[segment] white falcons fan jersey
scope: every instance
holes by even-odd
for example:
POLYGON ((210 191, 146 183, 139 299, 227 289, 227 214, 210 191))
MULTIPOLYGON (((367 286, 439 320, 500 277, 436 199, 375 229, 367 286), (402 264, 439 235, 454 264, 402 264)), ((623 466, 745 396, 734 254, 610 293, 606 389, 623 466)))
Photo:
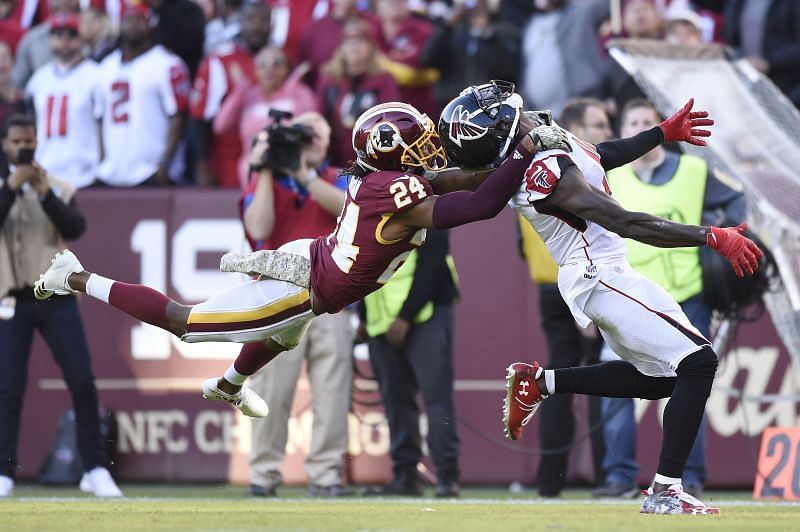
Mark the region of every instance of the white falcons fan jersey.
POLYGON ((580 218, 568 212, 556 209, 550 210, 536 202, 545 198, 552 193, 561 177, 561 169, 558 162, 559 158, 566 157, 576 164, 590 185, 611 194, 607 184, 605 173, 594 145, 585 142, 566 132, 573 150, 568 153, 561 150, 549 150, 536 154, 525 174, 521 187, 511 201, 512 206, 528 221, 544 241, 557 264, 563 265, 589 261, 606 262, 626 258, 626 244, 622 238, 599 225, 580 218))
POLYGON ((167 144, 170 118, 187 107, 190 87, 187 68, 180 58, 158 45, 128 62, 123 62, 121 51, 117 50, 101 63, 102 119, 102 137, 105 157, 98 167, 98 176, 106 183, 115 186, 135 186, 154 175, 164 154, 167 144))
POLYGON ((97 125, 99 94, 98 76, 99 66, 91 60, 85 60, 69 69, 52 61, 43 66, 34 73, 26 88, 26 97, 32 101, 35 110, 37 133, 36 161, 47 171, 62 180, 70 183, 78 189, 93 184, 100 151, 97 125))

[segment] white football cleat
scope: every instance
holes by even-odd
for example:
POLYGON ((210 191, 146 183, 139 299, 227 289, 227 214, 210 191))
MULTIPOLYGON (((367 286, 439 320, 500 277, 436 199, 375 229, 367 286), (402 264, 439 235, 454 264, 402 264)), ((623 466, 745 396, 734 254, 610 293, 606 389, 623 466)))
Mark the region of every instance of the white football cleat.
POLYGON ((67 279, 70 274, 85 271, 77 257, 69 250, 65 250, 56 254, 52 260, 51 266, 40 277, 34 286, 34 294, 37 299, 42 300, 49 298, 52 294, 61 295, 67 295, 78 292, 69 286, 67 279))
POLYGON ((9 477, 4 475, 0 475, 0 498, 10 497, 13 493, 14 485, 14 480, 9 477))
POLYGON ((652 487, 642 492, 645 496, 640 509, 640 513, 645 514, 676 515, 720 515, 720 509, 708 506, 691 495, 683 491, 682 485, 675 484, 663 491, 655 493, 652 487))
POLYGON ((203 397, 210 400, 220 400, 225 401, 231 404, 241 411, 244 415, 251 417, 262 418, 267 416, 269 411, 267 404, 262 398, 246 386, 242 386, 241 390, 234 394, 230 394, 218 389, 218 378, 212 378, 204 381, 202 387, 203 393, 203 397))
POLYGON ((122 497, 123 495, 107 469, 103 467, 96 467, 90 471, 83 474, 79 487, 81 491, 91 493, 97 497, 107 498, 122 497))

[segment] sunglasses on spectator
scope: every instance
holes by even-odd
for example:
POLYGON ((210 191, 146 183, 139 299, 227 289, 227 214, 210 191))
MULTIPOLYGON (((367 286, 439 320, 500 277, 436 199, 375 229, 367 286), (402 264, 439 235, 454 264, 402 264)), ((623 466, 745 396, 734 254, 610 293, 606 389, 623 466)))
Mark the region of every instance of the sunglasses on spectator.
POLYGON ((62 37, 76 38, 80 35, 78 31, 66 28, 59 28, 57 29, 50 30, 50 35, 62 37))
POLYGON ((272 67, 283 66, 287 64, 287 61, 282 59, 276 59, 272 60, 260 60, 256 62, 260 66, 268 67, 272 67))

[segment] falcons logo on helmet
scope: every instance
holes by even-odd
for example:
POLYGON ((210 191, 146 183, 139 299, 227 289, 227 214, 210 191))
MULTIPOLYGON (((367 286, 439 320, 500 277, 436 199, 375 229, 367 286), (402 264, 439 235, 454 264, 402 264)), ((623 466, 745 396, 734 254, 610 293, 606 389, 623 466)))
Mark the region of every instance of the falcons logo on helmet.
MULTIPOLYGON (((461 140, 474 140, 482 137, 488 132, 488 128, 477 125, 471 121, 472 115, 459 104, 453 111, 450 118, 450 125, 448 135, 451 141, 458 146, 462 147, 461 140)), ((479 109, 475 114, 482 112, 479 109)))

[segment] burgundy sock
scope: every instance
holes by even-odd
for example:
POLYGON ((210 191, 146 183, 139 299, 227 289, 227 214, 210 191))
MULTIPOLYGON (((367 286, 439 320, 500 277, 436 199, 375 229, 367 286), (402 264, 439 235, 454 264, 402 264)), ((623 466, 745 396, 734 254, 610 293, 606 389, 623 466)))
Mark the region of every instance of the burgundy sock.
POLYGON ((171 332, 166 316, 166 308, 170 299, 156 290, 143 285, 122 283, 115 280, 111 288, 108 301, 111 305, 140 320, 171 332))
POLYGON ((239 355, 234 361, 233 366, 236 372, 245 376, 250 376, 254 374, 279 354, 272 351, 262 342, 255 343, 248 343, 243 345, 239 355))

